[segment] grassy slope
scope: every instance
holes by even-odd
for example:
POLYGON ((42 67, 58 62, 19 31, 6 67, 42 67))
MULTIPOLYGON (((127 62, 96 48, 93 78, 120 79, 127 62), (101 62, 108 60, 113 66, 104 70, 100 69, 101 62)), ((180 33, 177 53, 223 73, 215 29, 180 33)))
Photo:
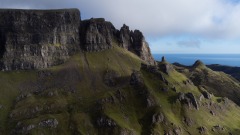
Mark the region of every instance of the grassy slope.
POLYGON ((217 72, 210 69, 205 66, 202 67, 192 68, 186 72, 185 73, 188 77, 192 79, 196 86, 197 85, 202 86, 206 88, 210 93, 212 93, 217 96, 227 97, 232 100, 239 105, 240 105, 240 100, 239 102, 240 94, 240 82, 230 76, 222 72, 217 72))
MULTIPOLYGON (((106 51, 82 54, 78 54, 72 57, 69 61, 62 65, 46 69, 47 71, 57 75, 57 76, 45 78, 46 82, 38 84, 49 86, 51 87, 39 95, 31 94, 31 96, 20 101, 15 104, 14 102, 21 88, 19 85, 31 80, 32 82, 37 81, 37 71, 33 71, 1 72, 1 95, 0 104, 4 106, 0 111, 1 115, 0 125, 2 133, 6 128, 6 124, 9 124, 6 120, 11 107, 15 108, 10 112, 15 115, 9 126, 13 128, 19 120, 27 125, 40 123, 39 121, 49 118, 58 118, 61 127, 54 131, 37 130, 32 132, 38 134, 41 132, 46 133, 57 132, 60 134, 68 134, 69 132, 66 124, 69 123, 69 119, 74 119, 74 122, 78 123, 79 121, 87 119, 89 116, 88 110, 94 105, 97 100, 108 95, 107 93, 111 92, 113 88, 106 86, 103 82, 103 77, 104 73, 110 70, 114 70, 119 74, 123 81, 121 82, 129 81, 125 79, 130 76, 133 70, 139 70, 141 61, 137 56, 125 50, 115 46, 114 48, 106 51), (50 86, 54 83, 58 83, 59 79, 61 80, 57 74, 62 74, 62 82, 67 83, 75 88, 74 94, 68 91, 68 88, 60 88, 57 86, 50 86), (37 106, 40 108, 45 108, 49 106, 53 106, 53 109, 40 111, 29 116, 24 114, 25 113, 32 110, 37 106), (55 96, 47 96, 49 92, 53 92, 55 96), (78 73, 77 79, 72 77, 78 73), (75 117, 80 116, 76 121, 75 117), (72 116, 71 112, 74 112, 72 116)), ((32 93, 29 89, 29 83, 26 83, 26 91, 22 93, 32 93)), ((84 129, 81 124, 79 129, 84 129)), ((84 133, 84 130, 80 131, 84 133)))
POLYGON ((25 81, 28 81, 34 79, 34 75, 35 73, 31 71, 26 72, 24 71, 16 71, 12 72, 0 72, 0 87, 1 85, 0 92, 0 105, 2 105, 2 107, 0 110, 0 132, 2 132, 4 133, 6 128, 7 118, 12 107, 15 99, 19 93, 19 90, 21 90, 22 86, 25 81))
POLYGON ((0 110, 0 128, 3 134, 8 134, 11 129, 15 128, 17 123, 20 122, 25 126, 32 125, 37 125, 40 121, 53 118, 57 119, 59 123, 57 128, 46 128, 38 127, 28 131, 32 134, 58 134, 62 135, 71 134, 106 134, 107 131, 110 134, 119 134, 120 132, 140 134, 145 135, 153 132, 163 134, 164 130, 169 131, 177 127, 182 128, 182 134, 189 132, 192 134, 198 134, 197 127, 204 126, 209 130, 208 134, 220 134, 211 131, 212 127, 219 124, 225 127, 225 134, 240 127, 240 109, 231 101, 226 108, 223 102, 217 102, 218 97, 214 97, 210 100, 205 99, 198 104, 202 104, 199 110, 187 107, 176 101, 177 93, 180 92, 192 92, 198 100, 200 96, 200 92, 197 87, 192 84, 184 84, 183 82, 189 79, 186 76, 174 70, 168 75, 158 70, 169 83, 168 85, 160 80, 158 76, 147 71, 141 70, 145 85, 144 89, 134 87, 129 85, 130 76, 134 69, 140 71, 141 60, 133 54, 121 48, 114 46, 114 48, 106 51, 81 54, 75 55, 65 64, 44 70, 54 75, 47 76, 42 80, 37 77, 38 71, 0 72, 0 85, 2 86, 0 92, 0 102, 5 108, 0 110), (96 128, 95 117, 103 115, 115 121, 117 126, 113 128, 96 128), (118 85, 114 87, 109 87, 104 84, 103 75, 109 71, 114 71, 119 75, 118 80, 118 85), (165 123, 151 124, 152 115, 157 113, 163 113, 165 119, 165 123), (24 93, 30 93, 32 95, 15 103, 14 101, 20 93, 19 88, 25 89, 24 93), (223 108, 219 110, 215 109, 216 117, 210 114, 211 107, 203 106, 211 102, 223 108), (183 123, 183 116, 193 119, 194 124, 190 127, 183 123), (46 88, 38 94, 34 94, 35 85, 46 88), (148 98, 155 102, 153 106, 145 106, 148 98), (163 92, 161 88, 169 88, 168 92, 163 92), (171 91, 174 86, 177 92, 171 91), (9 114, 15 114, 8 119, 9 114), (38 107, 38 111, 31 111, 38 107), (117 96, 120 90, 121 97, 117 96), (100 102, 103 98, 105 102, 100 102))
MULTIPOLYGON (((199 101, 200 106, 199 110, 186 108, 180 105, 176 102, 172 104, 169 100, 170 97, 173 97, 177 94, 173 92, 164 93, 166 92, 160 92, 158 91, 153 94, 159 99, 159 103, 163 109, 164 110, 162 110, 167 117, 172 123, 176 124, 186 131, 192 134, 199 134, 197 128, 201 126, 205 126, 208 130, 208 134, 220 134, 217 132, 212 132, 211 130, 213 126, 220 125, 226 127, 226 129, 230 130, 231 130, 233 134, 235 133, 239 133, 240 120, 238 112, 240 111, 240 108, 232 102, 226 107, 225 107, 223 102, 218 103, 215 99, 219 99, 216 97, 212 97, 212 100, 208 100, 206 99, 202 101, 199 101), (221 106, 225 109, 216 109, 216 116, 214 116, 210 114, 210 110, 215 110, 204 106, 207 102, 209 105, 210 101, 213 105, 214 104, 217 106, 221 106), (183 117, 186 116, 190 118, 194 121, 194 122, 193 126, 187 127, 183 122, 183 117)), ((167 77, 166 77, 168 81, 176 87, 178 91, 185 92, 190 92, 194 94, 197 99, 200 97, 200 92, 197 87, 193 86, 194 85, 187 86, 182 83, 183 81, 187 79, 185 76, 175 71, 174 71, 167 77)), ((155 91, 160 87, 161 87, 161 84, 157 83, 157 82, 154 84, 153 80, 157 80, 152 78, 154 77, 146 73, 145 79, 146 79, 148 85, 155 91)), ((223 134, 228 134, 227 130, 223 132, 221 133, 223 134)), ((186 132, 184 133, 187 134, 186 132)))

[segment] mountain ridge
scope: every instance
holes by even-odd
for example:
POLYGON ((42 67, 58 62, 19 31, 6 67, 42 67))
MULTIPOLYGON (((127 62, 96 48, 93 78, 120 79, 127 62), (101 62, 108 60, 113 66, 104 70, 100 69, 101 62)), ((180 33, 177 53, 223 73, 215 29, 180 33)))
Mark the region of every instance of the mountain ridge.
MULTIPOLYGON (((197 61, 192 67, 183 67, 170 64, 163 56, 162 62, 155 62, 152 57, 150 49, 142 33, 138 30, 131 31, 126 24, 119 30, 115 29, 113 25, 102 18, 94 18, 82 21, 77 11, 72 14, 64 10, 59 13, 44 11, 45 15, 41 16, 30 12, 29 16, 17 11, 18 15, 8 14, 16 19, 30 19, 35 16, 39 22, 29 21, 26 25, 14 20, 12 25, 22 27, 8 27, 9 34, 1 27, 0 44, 5 46, 16 61, 9 61, 5 72, 0 71, 0 133, 4 135, 78 135, 190 135, 217 135, 222 134, 226 135, 239 134, 240 130, 240 117, 239 96, 240 83, 223 73, 213 71, 205 66, 203 62, 197 61), (31 34, 43 34, 47 31, 47 36, 35 41, 31 34), (47 66, 31 66, 34 61, 46 62, 47 66), (46 46, 45 50, 51 54, 42 56, 42 51, 38 46, 46 46), (30 66, 19 67, 23 61, 30 64, 30 66), (44 29, 35 28, 37 23, 44 29), (18 38, 22 40, 23 44, 18 44, 18 38), (50 58, 45 61, 41 61, 41 58, 50 58), (42 27, 41 21, 46 22, 42 27), (31 33, 37 30, 41 32, 31 33), (62 55, 61 51, 66 51, 62 55), (34 43, 29 45, 30 41, 34 43)), ((6 63, 6 58, 0 61, 6 63)), ((7 53, 3 51, 3 57, 7 53)), ((5 21, 0 18, 0 22, 5 21)))
MULTIPOLYGON (((117 33, 122 33, 116 29, 110 22, 106 22, 104 18, 98 19, 81 20, 79 9, 69 9, 47 10, 25 10, 1 9, 0 11, 1 16, 0 23, 0 27, 1 59, 0 66, 1 70, 33 69, 41 69, 64 63, 72 55, 80 51, 99 51, 111 48, 112 46, 112 41, 119 42, 117 33)), ((134 38, 128 48, 133 48, 134 52, 149 64, 154 64, 154 60, 151 54, 149 47, 140 31, 138 31, 134 34, 131 34, 134 38)))

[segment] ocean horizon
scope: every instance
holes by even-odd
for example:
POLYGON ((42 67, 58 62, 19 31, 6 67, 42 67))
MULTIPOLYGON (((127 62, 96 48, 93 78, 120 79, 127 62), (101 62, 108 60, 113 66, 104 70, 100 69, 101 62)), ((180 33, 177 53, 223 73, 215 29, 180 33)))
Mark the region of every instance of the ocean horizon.
POLYGON ((204 64, 208 65, 213 64, 218 64, 223 65, 236 67, 240 67, 240 54, 153 54, 154 59, 158 61, 161 61, 162 57, 164 56, 166 60, 170 63, 172 63, 176 62, 181 64, 186 65, 188 66, 193 65, 196 60, 201 60, 204 64))

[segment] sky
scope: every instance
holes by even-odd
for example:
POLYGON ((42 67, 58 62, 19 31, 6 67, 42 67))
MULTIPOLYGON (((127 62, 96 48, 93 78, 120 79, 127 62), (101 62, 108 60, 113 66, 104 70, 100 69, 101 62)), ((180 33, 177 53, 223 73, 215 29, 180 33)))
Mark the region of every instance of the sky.
POLYGON ((240 54, 240 0, 40 0, 0 0, 0 8, 38 9, 78 8, 80 10, 82 19, 96 18, 100 17, 104 18, 108 21, 111 21, 116 28, 120 29, 123 24, 127 24, 132 30, 137 29, 143 32, 144 35, 150 46, 152 53, 175 53, 182 54, 180 53, 219 54, 223 53, 228 54, 240 54))

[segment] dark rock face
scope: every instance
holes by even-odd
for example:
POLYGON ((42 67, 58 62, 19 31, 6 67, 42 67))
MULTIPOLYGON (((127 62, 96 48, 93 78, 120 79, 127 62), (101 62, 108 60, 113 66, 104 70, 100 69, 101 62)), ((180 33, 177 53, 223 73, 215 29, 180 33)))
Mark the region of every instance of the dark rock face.
POLYGON ((56 128, 58 124, 58 121, 55 119, 46 119, 48 120, 41 121, 39 124, 39 126, 43 127, 56 128))
POLYGON ((220 125, 215 125, 217 126, 213 126, 212 131, 215 132, 220 132, 225 130, 225 128, 224 127, 220 125))
POLYGON ((29 134, 29 132, 33 129, 37 127, 37 126, 33 124, 27 125, 24 124, 20 122, 18 122, 14 130, 11 131, 11 134, 15 135, 13 134, 29 134))
POLYGON ((120 46, 131 51, 137 55, 143 60, 149 64, 154 66, 155 62, 153 58, 148 44, 145 40, 145 38, 142 33, 142 32, 138 30, 130 31, 128 26, 127 26, 124 24, 118 33, 118 37, 120 44, 120 46))
POLYGON ((152 65, 156 63, 155 62, 153 58, 148 44, 145 40, 144 36, 143 35, 139 30, 131 31, 130 31, 128 26, 124 24, 122 28, 119 30, 115 29, 115 28, 112 24, 112 23, 106 21, 102 18, 97 18, 93 19, 94 18, 87 20, 81 22, 81 34, 80 34, 82 46, 83 49, 90 52, 95 51, 99 51, 108 49, 112 47, 114 42, 119 42, 118 44, 119 46, 128 50, 134 53, 140 57, 143 60, 152 65))
POLYGON ((30 124, 26 125, 21 122, 18 122, 14 130, 12 130, 11 134, 30 134, 30 132, 32 129, 41 127, 42 128, 57 128, 58 124, 59 124, 57 120, 55 119, 46 119, 48 120, 44 120, 40 122, 39 123, 38 125, 34 124, 30 124))
POLYGON ((99 51, 111 48, 113 45, 113 34, 114 34, 116 30, 112 23, 105 21, 106 20, 102 18, 94 19, 93 18, 91 19, 82 21, 81 24, 81 34, 82 48, 87 51, 91 52, 95 51, 99 51))
POLYGON ((206 134, 207 132, 207 128, 203 126, 200 127, 196 129, 198 129, 200 134, 206 134))
POLYGON ((107 71, 104 75, 104 83, 108 86, 113 87, 111 86, 116 86, 117 84, 117 80, 119 76, 118 73, 114 72, 116 71, 110 70, 112 71, 107 71))
POLYGON ((165 118, 163 114, 161 113, 157 113, 153 115, 152 118, 152 123, 154 124, 158 123, 162 123, 163 122, 165 118))
POLYGON ((152 65, 154 64, 154 60, 151 54, 150 49, 148 44, 145 40, 144 36, 143 36, 142 32, 138 31, 140 30, 135 30, 132 34, 133 44, 133 48, 138 56, 143 60, 147 62, 147 63, 152 65))
POLYGON ((203 91, 202 94, 204 97, 204 98, 209 99, 211 99, 212 95, 206 91, 203 91))
POLYGON ((133 85, 139 86, 143 86, 144 84, 143 78, 140 72, 136 71, 134 71, 131 75, 130 84, 133 85))
POLYGON ((171 64, 167 63, 161 63, 163 62, 159 63, 158 62, 158 66, 160 70, 167 74, 169 74, 172 70, 173 72, 174 68, 171 64))
POLYGON ((192 126, 194 123, 192 119, 188 117, 184 117, 183 120, 184 123, 188 126, 192 126))
POLYGON ((178 100, 184 104, 187 104, 190 108, 191 104, 195 109, 199 109, 198 104, 196 99, 192 93, 185 93, 187 94, 183 93, 180 92, 178 96, 178 100))
POLYGON ((102 18, 92 19, 81 21, 80 15, 80 11, 76 9, 48 10, 20 10, 2 9, 0 12, 0 70, 37 69, 41 69, 64 63, 70 56, 78 52, 80 52, 81 48, 85 51, 89 52, 105 50, 112 48, 114 44, 118 45, 136 54, 137 55, 148 64, 154 65, 155 62, 151 54, 150 49, 142 33, 138 30, 130 31, 128 26, 124 25, 120 30, 115 29, 111 22, 107 22, 102 18))
POLYGON ((99 117, 96 122, 97 126, 100 127, 115 127, 118 125, 115 123, 116 122, 111 119, 106 117, 107 116, 101 116, 103 117, 99 117))
POLYGON ((164 56, 163 55, 161 62, 166 62, 166 60, 164 56))
POLYGON ((79 10, 75 9, 55 10, 8 10, 4 9, 0 11, 0 59, 0 69, 5 70, 30 69, 38 69, 60 64, 67 60, 69 56, 73 54, 77 51, 79 51, 79 34, 80 18, 80 14, 79 10))
POLYGON ((128 50, 128 49, 132 49, 130 47, 132 46, 133 40, 130 33, 132 33, 132 31, 130 31, 128 26, 124 24, 121 28, 119 32, 119 36, 120 46, 128 50))

